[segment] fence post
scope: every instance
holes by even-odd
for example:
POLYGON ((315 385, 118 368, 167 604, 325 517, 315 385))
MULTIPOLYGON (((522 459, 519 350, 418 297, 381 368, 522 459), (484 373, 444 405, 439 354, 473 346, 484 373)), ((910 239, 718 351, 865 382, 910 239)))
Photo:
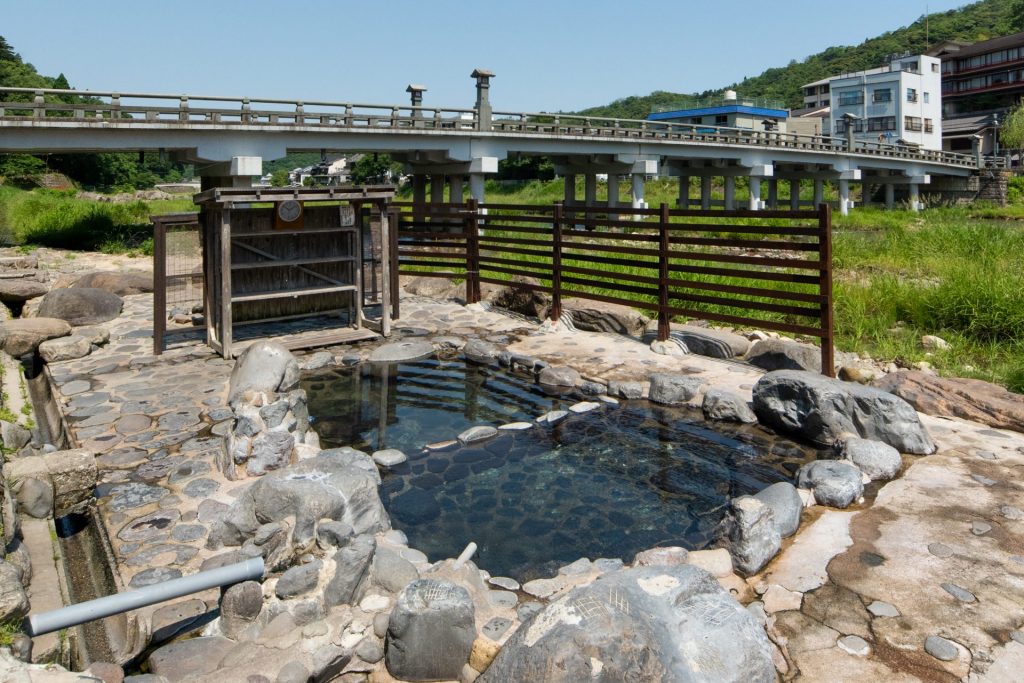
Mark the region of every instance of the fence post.
POLYGON ((385 199, 381 214, 390 216, 389 242, 388 247, 389 251, 388 258, 391 264, 390 272, 391 280, 391 310, 393 319, 400 320, 400 277, 398 253, 399 249, 399 232, 401 224, 400 215, 400 209, 390 206, 385 199))
POLYGON ((822 373, 830 377, 835 377, 834 356, 834 332, 833 309, 832 275, 831 206, 826 204, 821 204, 818 211, 819 217, 819 236, 820 282, 819 286, 821 299, 821 353, 822 373))
POLYGON ((551 318, 553 322, 558 322, 562 314, 561 295, 561 269, 562 247, 563 213, 564 207, 562 202, 556 202, 554 206, 553 221, 552 264, 552 276, 551 280, 552 296, 551 318))
POLYGON ((658 341, 667 341, 670 335, 669 296, 668 286, 669 272, 669 207, 667 203, 660 203, 659 235, 659 261, 658 310, 658 326, 657 337, 658 341))
POLYGON ((466 236, 466 299, 467 303, 478 303, 480 299, 479 262, 479 201, 475 198, 470 198, 467 203, 467 211, 464 229, 466 236))
POLYGON ((154 229, 153 293, 153 331, 154 355, 161 355, 164 349, 164 338, 166 330, 167 311, 166 306, 167 287, 166 270, 166 227, 162 218, 158 217, 152 217, 154 229))

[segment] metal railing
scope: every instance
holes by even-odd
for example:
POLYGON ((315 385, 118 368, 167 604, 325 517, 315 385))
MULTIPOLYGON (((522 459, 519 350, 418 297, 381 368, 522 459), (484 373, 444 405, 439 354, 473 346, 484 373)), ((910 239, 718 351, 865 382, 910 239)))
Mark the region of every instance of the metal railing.
POLYGON ((114 126, 147 124, 205 126, 292 127, 342 129, 420 129, 442 134, 458 131, 536 136, 629 139, 848 154, 865 154, 969 168, 976 168, 975 156, 894 145, 865 144, 858 141, 849 150, 846 139, 826 136, 762 131, 697 124, 552 113, 494 112, 483 126, 477 109, 213 96, 203 96, 101 91, 19 88, 0 88, 0 121, 34 121, 73 118, 78 125, 114 126))

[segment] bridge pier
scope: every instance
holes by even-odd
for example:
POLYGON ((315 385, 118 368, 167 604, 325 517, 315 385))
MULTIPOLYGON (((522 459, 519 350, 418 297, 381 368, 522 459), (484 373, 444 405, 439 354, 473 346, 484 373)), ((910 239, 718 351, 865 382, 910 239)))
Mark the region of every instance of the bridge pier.
POLYGON ((576 196, 575 192, 576 184, 576 174, 565 174, 564 179, 564 204, 568 206, 576 203, 576 196))
POLYGON ((597 205, 597 180, 596 173, 589 172, 584 175, 585 189, 585 194, 584 199, 586 207, 592 207, 597 205))
POLYGON ((892 182, 884 184, 884 193, 885 197, 884 199, 886 208, 890 210, 894 208, 895 200, 895 186, 892 182))
POLYGON ((816 210, 824 201, 824 181, 819 178, 814 178, 813 195, 813 206, 816 210))
POLYGON ((435 173, 430 176, 431 196, 430 200, 431 204, 444 204, 445 175, 440 173, 435 173))
POLYGON ((839 204, 840 214, 844 216, 848 215, 849 211, 849 181, 845 179, 839 179, 839 204))
POLYGON ((449 201, 453 204, 463 204, 463 176, 460 174, 453 174, 449 176, 449 201))
POLYGON ((631 176, 631 196, 633 208, 645 208, 646 204, 644 200, 645 186, 645 174, 641 173, 633 173, 631 176))
POLYGON ((479 203, 483 203, 485 200, 485 177, 484 173, 471 173, 469 176, 469 187, 471 197, 479 203))
POLYGON ((230 161, 211 164, 199 169, 201 191, 217 188, 246 188, 252 186, 252 178, 262 176, 262 157, 254 156, 234 156, 230 161))
POLYGON ((735 177, 731 175, 724 177, 725 184, 724 197, 724 206, 725 210, 730 211, 735 210, 735 177))
POLYGON ((767 209, 774 210, 778 208, 778 181, 773 178, 768 180, 768 192, 767 209))
POLYGON ((619 216, 611 211, 619 205, 620 195, 620 175, 609 172, 607 183, 607 206, 609 210, 609 220, 618 220, 619 216))
POLYGON ((790 179, 790 209, 794 211, 799 210, 800 206, 800 179, 790 179))
POLYGON ((701 179, 701 210, 706 211, 710 210, 711 206, 712 192, 712 178, 704 174, 701 179))
POLYGON ((750 211, 758 211, 761 207, 761 177, 750 176, 748 180, 749 190, 749 198, 748 207, 750 211))
POLYGON ((915 212, 920 211, 922 207, 920 201, 919 184, 915 182, 909 183, 909 191, 910 209, 915 212))
POLYGON ((689 209, 689 193, 690 177, 685 175, 679 175, 679 182, 677 204, 678 208, 685 209, 689 209))

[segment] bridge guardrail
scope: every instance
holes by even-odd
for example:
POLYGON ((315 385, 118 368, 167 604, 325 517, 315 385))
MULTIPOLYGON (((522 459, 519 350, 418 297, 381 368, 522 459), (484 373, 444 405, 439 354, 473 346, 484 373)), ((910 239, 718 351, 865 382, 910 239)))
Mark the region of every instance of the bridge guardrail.
MULTIPOLYGON (((180 95, 124 92, 0 87, 0 119, 72 118, 83 122, 97 120, 112 123, 122 120, 137 123, 186 123, 192 125, 260 125, 349 128, 389 128, 482 131, 477 109, 238 97, 180 95)), ((556 113, 493 112, 490 132, 531 135, 627 138, 849 153, 976 168, 978 160, 971 155, 856 140, 851 151, 845 138, 762 131, 640 119, 624 119, 556 113)))

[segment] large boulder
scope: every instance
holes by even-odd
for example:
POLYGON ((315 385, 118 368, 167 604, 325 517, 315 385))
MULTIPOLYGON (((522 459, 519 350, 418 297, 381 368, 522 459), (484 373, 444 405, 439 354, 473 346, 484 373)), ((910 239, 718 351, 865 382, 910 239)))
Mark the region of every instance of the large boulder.
POLYGON ((92 343, 89 337, 77 334, 73 334, 68 336, 44 341, 39 344, 38 351, 41 358, 47 363, 51 363, 77 359, 88 355, 92 349, 92 343))
POLYGON ((234 407, 243 399, 246 391, 272 393, 289 391, 298 384, 300 372, 298 362, 287 348, 280 344, 272 342, 257 342, 248 347, 237 360, 229 381, 228 392, 228 402, 234 407))
POLYGON ((112 272, 108 271, 95 271, 82 275, 71 287, 76 288, 85 288, 100 289, 121 296, 149 293, 153 291, 153 277, 152 273, 137 271, 112 272))
POLYGON ((608 573, 590 585, 575 589, 533 616, 517 630, 477 682, 540 681, 547 683, 576 683, 580 681, 643 681, 647 683, 768 683, 777 680, 767 636, 755 619, 724 590, 710 573, 693 565, 639 567, 608 573))
MULTIPOLYGON (((398 679, 410 681, 434 681, 458 679, 469 658, 476 637, 474 604, 468 590, 450 582, 424 579, 414 581, 406 586, 399 595, 388 622, 386 646, 386 665, 390 674, 398 679)), ((508 678, 500 680, 535 680, 508 678)))
POLYGON ((0 559, 0 623, 18 622, 29 612, 29 601, 22 582, 19 570, 12 564, 0 559))
POLYGON ((0 302, 10 305, 19 306, 26 301, 46 294, 49 288, 45 283, 30 278, 21 277, 17 278, 0 278, 0 302))
POLYGON ((487 295, 486 300, 492 305, 525 315, 542 319, 546 318, 551 309, 552 299, 550 294, 537 290, 543 285, 535 278, 516 274, 507 285, 500 287, 487 295))
POLYGON ((678 325, 672 324, 670 336, 683 343, 690 353, 720 359, 730 359, 743 356, 750 348, 750 343, 746 338, 734 333, 716 329, 700 327, 692 325, 678 325))
POLYGON ((889 374, 873 383, 875 387, 894 394, 905 400, 920 412, 931 415, 960 418, 977 422, 998 428, 1024 432, 1024 395, 1010 392, 1000 386, 980 380, 964 378, 944 378, 917 371, 902 371, 889 374))
POLYGON ((758 342, 751 347, 746 356, 747 362, 755 366, 768 371, 791 369, 792 370, 804 370, 817 373, 821 373, 821 350, 813 345, 801 343, 789 340, 770 338, 758 342))
POLYGON ((788 370, 767 373, 755 385, 753 391, 753 409, 761 423, 778 431, 799 436, 817 444, 829 447, 850 434, 887 443, 902 452, 917 454, 931 454, 937 449, 914 409, 899 397, 875 388, 844 382, 808 372, 788 370))
POLYGON ((462 286, 458 285, 451 279, 447 277, 427 276, 419 276, 410 279, 403 284, 405 291, 413 295, 434 298, 448 298, 453 292, 464 291, 462 286))
POLYGON ((241 545, 263 525, 293 518, 290 546, 296 556, 310 550, 316 542, 320 520, 344 521, 356 534, 373 533, 390 529, 390 522, 378 494, 379 475, 375 465, 367 454, 348 448, 325 450, 318 455, 281 470, 267 474, 244 491, 227 511, 214 536, 223 544, 233 546, 241 545))
POLYGON ((795 486, 788 482, 779 482, 768 486, 753 496, 770 508, 773 514, 773 519, 781 537, 785 538, 793 535, 799 528, 803 503, 795 486))
POLYGON ((728 391, 713 388, 706 391, 702 404, 702 408, 705 418, 712 420, 744 423, 748 424, 756 422, 757 418, 749 406, 747 401, 738 395, 728 391))
POLYGON ((120 296, 100 289, 88 288, 51 289, 41 300, 37 313, 40 318, 58 318, 76 326, 97 324, 113 320, 119 316, 123 307, 123 301, 120 296))
POLYGON ((606 332, 632 336, 642 336, 650 320, 637 310, 623 305, 573 298, 562 299, 562 310, 571 317, 574 327, 580 330, 599 332, 606 332))
POLYGON ((777 554, 781 546, 781 536, 771 508, 761 500, 752 496, 741 496, 730 501, 729 518, 729 550, 736 568, 742 573, 748 576, 757 573, 777 554))
POLYGON ((891 480, 897 475, 902 465, 901 455, 895 448, 880 442, 851 436, 842 441, 838 449, 840 457, 849 461, 873 481, 880 480, 891 480))
POLYGON ((41 317, 11 320, 0 323, 0 349, 16 358, 35 351, 41 343, 47 340, 62 337, 71 333, 71 325, 63 319, 41 317))
POLYGON ((696 377, 666 373, 657 373, 650 375, 649 400, 653 402, 665 405, 680 405, 686 403, 698 395, 701 389, 707 384, 706 380, 696 377))
POLYGON ((863 493, 862 475, 860 470, 846 461, 820 460, 806 464, 799 470, 797 480, 800 487, 812 490, 815 500, 820 504, 842 509, 847 507, 858 499, 863 493))

